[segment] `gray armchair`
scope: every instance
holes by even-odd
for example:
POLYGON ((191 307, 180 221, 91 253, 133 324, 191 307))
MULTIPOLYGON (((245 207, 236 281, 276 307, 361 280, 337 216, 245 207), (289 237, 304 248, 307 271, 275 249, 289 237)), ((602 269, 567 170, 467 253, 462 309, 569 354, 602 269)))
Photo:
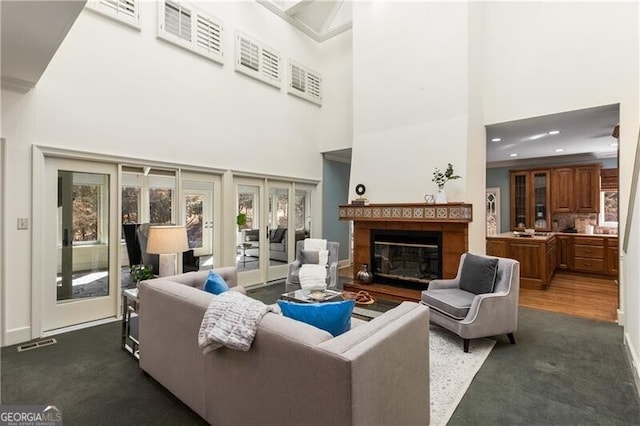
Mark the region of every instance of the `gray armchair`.
POLYGON ((422 291, 421 302, 430 307, 431 311, 430 321, 462 337, 464 352, 468 352, 470 339, 506 334, 512 344, 516 344, 513 333, 517 330, 519 288, 520 282, 520 265, 518 261, 511 259, 475 255, 469 259, 498 259, 493 291, 478 294, 460 288, 460 280, 465 261, 468 255, 466 252, 461 258, 456 278, 435 280, 430 281, 428 290, 422 291))
MULTIPOLYGON (((342 286, 337 278, 339 247, 339 243, 335 242, 327 241, 328 258, 327 281, 326 279, 328 289, 341 290, 342 286)), ((302 265, 302 251, 304 248, 304 240, 296 241, 296 258, 289 266, 288 272, 285 284, 285 290, 288 292, 296 290, 301 288, 299 277, 299 272, 302 265)))

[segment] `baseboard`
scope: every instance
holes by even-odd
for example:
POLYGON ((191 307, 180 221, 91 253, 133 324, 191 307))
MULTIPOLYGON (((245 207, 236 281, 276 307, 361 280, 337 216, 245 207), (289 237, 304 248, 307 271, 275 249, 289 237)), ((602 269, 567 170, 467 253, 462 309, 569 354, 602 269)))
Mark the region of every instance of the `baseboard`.
POLYGON ((624 335, 625 344, 625 348, 628 359, 630 363, 633 376, 636 387, 636 391, 640 398, 640 359, 638 359, 637 352, 634 347, 629 337, 628 333, 625 332, 624 335))
POLYGON ((4 336, 2 343, 2 347, 23 343, 31 340, 31 326, 27 326, 10 330, 7 330, 4 336))
POLYGON ((620 309, 617 309, 617 321, 618 325, 624 326, 625 324, 626 317, 624 311, 620 309))

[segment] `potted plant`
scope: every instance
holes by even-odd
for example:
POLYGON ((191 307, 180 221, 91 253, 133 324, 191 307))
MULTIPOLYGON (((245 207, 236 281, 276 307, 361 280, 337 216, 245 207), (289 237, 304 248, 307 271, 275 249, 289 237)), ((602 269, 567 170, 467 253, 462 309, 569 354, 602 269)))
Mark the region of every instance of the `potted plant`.
POLYGON ((446 193, 444 192, 444 186, 447 181, 462 178, 458 175, 454 175, 453 165, 449 162, 447 168, 443 173, 440 169, 436 167, 433 173, 432 181, 438 185, 438 191, 435 199, 436 203, 447 203, 446 193))
POLYGON ((131 265, 130 272, 137 285, 140 281, 149 279, 153 278, 152 268, 151 265, 137 264, 139 265, 131 265))
POLYGON ((247 223, 247 217, 245 213, 238 213, 236 220, 237 225, 239 230, 247 223))

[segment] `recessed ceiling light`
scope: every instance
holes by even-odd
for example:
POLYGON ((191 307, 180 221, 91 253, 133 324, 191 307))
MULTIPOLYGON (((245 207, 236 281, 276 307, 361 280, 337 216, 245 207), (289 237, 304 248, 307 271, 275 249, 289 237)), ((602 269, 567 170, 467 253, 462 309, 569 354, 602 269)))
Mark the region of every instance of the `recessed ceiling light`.
POLYGON ((564 149, 562 148, 558 148, 554 150, 556 153, 564 152, 564 149))
POLYGON ((618 145, 618 143, 616 142, 614 142, 609 145, 612 147, 617 147, 618 145))
POLYGON ((560 131, 558 130, 552 130, 547 133, 550 135, 556 135, 560 133, 560 131))
POLYGON ((519 155, 517 153, 514 153, 510 154, 510 157, 516 157, 519 155))
POLYGON ((498 142, 502 141, 502 138, 496 137, 497 138, 493 138, 492 137, 491 142, 498 142))

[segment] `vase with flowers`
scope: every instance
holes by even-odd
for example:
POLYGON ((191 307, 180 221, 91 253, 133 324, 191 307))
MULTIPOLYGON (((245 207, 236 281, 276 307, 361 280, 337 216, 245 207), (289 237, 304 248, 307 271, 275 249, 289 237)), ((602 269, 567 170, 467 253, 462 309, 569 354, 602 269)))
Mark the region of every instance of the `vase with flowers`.
POLYGON ((449 162, 445 172, 441 171, 441 169, 436 167, 433 173, 432 181, 438 185, 438 191, 435 198, 436 203, 441 204, 447 203, 446 194, 444 188, 445 183, 449 181, 461 178, 462 177, 458 175, 454 175, 453 165, 449 162))

